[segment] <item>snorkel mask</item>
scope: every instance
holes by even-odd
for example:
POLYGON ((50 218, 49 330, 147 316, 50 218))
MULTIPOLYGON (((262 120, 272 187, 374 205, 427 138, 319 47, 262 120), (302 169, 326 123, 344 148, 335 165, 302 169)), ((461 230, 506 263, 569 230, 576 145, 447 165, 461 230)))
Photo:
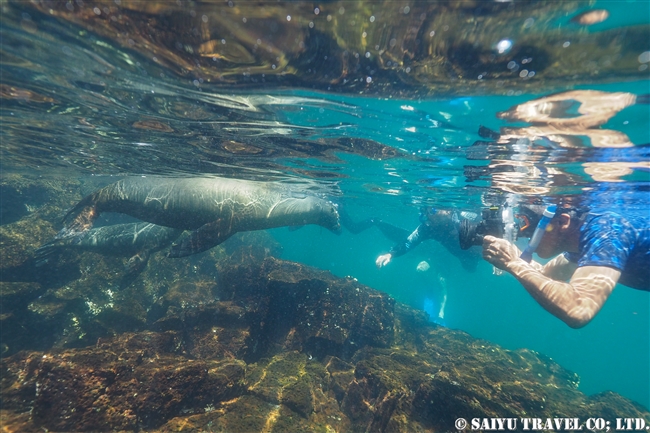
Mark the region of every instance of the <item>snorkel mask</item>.
POLYGON ((432 207, 426 206, 421 208, 419 217, 419 221, 423 224, 427 223, 429 221, 429 217, 434 215, 437 213, 437 209, 432 207))
POLYGON ((549 223, 555 215, 557 211, 557 205, 550 205, 545 209, 541 218, 527 246, 521 255, 520 258, 529 263, 532 259, 533 254, 539 245, 543 237, 549 223))

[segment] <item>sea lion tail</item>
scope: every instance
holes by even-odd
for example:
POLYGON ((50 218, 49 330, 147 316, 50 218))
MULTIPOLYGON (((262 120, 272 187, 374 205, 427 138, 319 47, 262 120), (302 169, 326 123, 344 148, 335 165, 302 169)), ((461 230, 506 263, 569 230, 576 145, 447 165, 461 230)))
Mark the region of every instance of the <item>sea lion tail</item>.
POLYGON ((33 255, 34 262, 36 267, 42 266, 50 262, 52 258, 58 253, 68 247, 74 246, 80 243, 83 237, 83 233, 78 235, 70 236, 63 238, 56 237, 36 249, 33 255))
POLYGON ((56 235, 55 239, 58 239, 78 236, 84 233, 92 227, 94 221, 99 215, 96 204, 96 194, 91 194, 83 199, 68 212, 63 219, 64 226, 62 230, 56 235))
POLYGON ((54 242, 50 242, 38 248, 34 253, 33 257, 35 266, 40 267, 49 263, 54 254, 60 249, 60 246, 53 243, 54 242))

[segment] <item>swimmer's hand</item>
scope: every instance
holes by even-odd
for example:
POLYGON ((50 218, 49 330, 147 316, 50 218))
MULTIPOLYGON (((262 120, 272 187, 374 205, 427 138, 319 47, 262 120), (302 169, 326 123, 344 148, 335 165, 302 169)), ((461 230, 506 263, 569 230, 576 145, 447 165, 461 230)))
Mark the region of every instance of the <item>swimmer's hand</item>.
POLYGON ((376 265, 379 269, 380 268, 386 265, 391 261, 392 255, 389 253, 386 254, 380 255, 376 260, 376 265))
POLYGON ((515 245, 504 239, 497 238, 492 236, 486 235, 483 240, 483 252, 482 254, 484 259, 496 267, 503 270, 507 270, 508 265, 514 261, 519 259, 521 252, 515 245))

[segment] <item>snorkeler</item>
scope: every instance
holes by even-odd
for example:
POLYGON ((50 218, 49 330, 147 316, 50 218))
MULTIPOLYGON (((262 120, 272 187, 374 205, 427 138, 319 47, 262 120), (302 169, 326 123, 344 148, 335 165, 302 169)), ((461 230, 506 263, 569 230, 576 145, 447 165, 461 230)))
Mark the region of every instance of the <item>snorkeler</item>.
POLYGON ((566 206, 550 206, 541 213, 537 212, 539 221, 524 254, 513 244, 503 239, 487 235, 483 239, 483 257, 493 265, 512 274, 541 306, 571 327, 578 328, 588 324, 600 310, 618 283, 640 290, 650 291, 650 230, 647 216, 627 216, 612 212, 592 213, 566 206), (548 258, 560 254, 544 266, 531 260, 534 251, 540 258, 548 258))
POLYGON ((480 257, 469 251, 464 251, 460 248, 458 240, 459 236, 458 231, 459 222, 463 219, 475 219, 479 217, 471 212, 459 212, 455 211, 438 209, 426 206, 421 209, 420 218, 421 223, 409 236, 404 238, 392 247, 388 253, 380 255, 376 260, 376 264, 378 268, 385 266, 395 257, 401 256, 417 246, 424 240, 432 239, 437 241, 442 245, 453 255, 458 258, 464 269, 471 273, 475 271, 480 257))

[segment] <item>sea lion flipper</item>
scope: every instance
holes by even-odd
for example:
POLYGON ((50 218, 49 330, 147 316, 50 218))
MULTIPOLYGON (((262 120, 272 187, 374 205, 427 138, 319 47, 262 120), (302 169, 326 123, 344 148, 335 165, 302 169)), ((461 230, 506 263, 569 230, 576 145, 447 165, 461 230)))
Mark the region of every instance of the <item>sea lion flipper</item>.
POLYGON ((182 239, 180 243, 172 245, 170 250, 169 257, 173 258, 184 257, 208 250, 213 247, 218 245, 226 240, 236 232, 232 230, 231 225, 229 220, 219 219, 202 226, 190 233, 190 235, 182 239))
POLYGON ((60 248, 59 246, 54 244, 51 242, 40 247, 35 251, 33 256, 34 262, 36 267, 40 267, 50 262, 50 260, 60 248))
POLYGON ((65 225, 61 231, 56 235, 55 239, 59 239, 77 236, 86 232, 91 228, 95 220, 99 215, 97 208, 94 204, 88 204, 91 200, 90 196, 83 200, 67 213, 63 220, 65 225))
POLYGON ((39 267, 49 263, 51 258, 62 251, 67 247, 74 246, 81 242, 85 234, 79 234, 75 235, 59 238, 58 236, 36 249, 33 255, 34 262, 36 267, 39 267))

